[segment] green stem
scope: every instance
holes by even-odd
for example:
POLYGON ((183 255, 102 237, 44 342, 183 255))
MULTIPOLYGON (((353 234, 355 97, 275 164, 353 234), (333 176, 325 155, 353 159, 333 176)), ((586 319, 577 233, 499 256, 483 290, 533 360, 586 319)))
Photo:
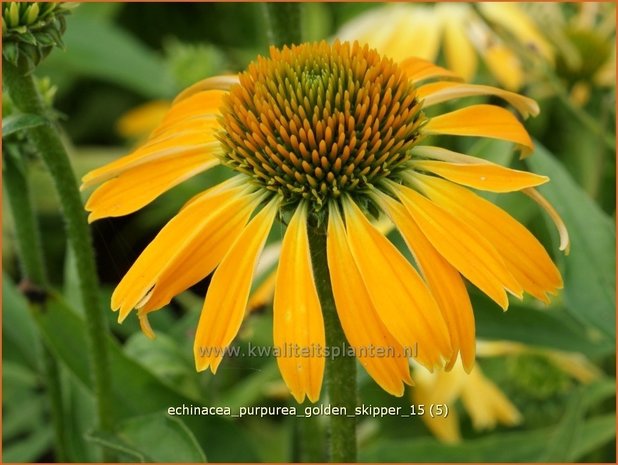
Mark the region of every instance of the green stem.
MULTIPOLYGON (((318 229, 309 228, 308 232, 315 283, 320 301, 324 318, 327 346, 332 349, 336 347, 340 349, 346 344, 346 339, 338 317, 332 290, 327 261, 326 246, 326 236, 325 225, 318 229)), ((330 403, 333 407, 344 407, 349 415, 354 413, 357 403, 356 370, 356 361, 354 357, 347 354, 344 349, 339 356, 327 358, 326 376, 327 386, 330 403)), ((330 462, 355 462, 357 458, 356 429, 356 419, 342 415, 331 415, 330 420, 330 462)))
MULTIPOLYGON (((66 230, 69 243, 75 253, 82 303, 86 313, 91 366, 98 417, 98 423, 101 430, 110 432, 113 425, 109 367, 109 360, 107 336, 107 325, 100 303, 99 287, 91 238, 76 179, 64 147, 56 130, 52 125, 42 125, 28 130, 29 139, 33 143, 51 175, 58 195, 66 223, 66 230)), ((22 112, 47 117, 45 107, 38 93, 32 75, 26 75, 22 70, 3 60, 3 83, 15 104, 22 112)))
POLYGON ((300 44, 302 41, 301 4, 297 3, 276 2, 278 3, 267 2, 262 4, 264 9, 268 28, 268 39, 269 43, 278 47, 285 45, 300 44))
MULTIPOLYGON (((22 272, 22 279, 26 284, 26 289, 30 288, 40 290, 44 292, 48 289, 48 279, 45 267, 39 230, 34 211, 28 180, 23 166, 19 166, 18 154, 7 153, 12 149, 6 143, 4 147, 6 155, 3 159, 3 184, 10 206, 16 233, 16 239, 22 272)), ((55 458, 57 462, 63 462, 67 460, 66 450, 67 444, 66 429, 64 423, 64 418, 61 383, 57 364, 51 352, 47 347, 43 345, 43 365, 46 389, 50 400, 51 416, 55 437, 55 458)), ((40 302, 31 305, 41 306, 40 302)))
POLYGON ((32 284, 43 289, 47 288, 48 281, 43 258, 42 244, 36 221, 31 195, 23 165, 19 167, 18 153, 7 153, 12 150, 9 144, 5 142, 4 149, 6 153, 3 159, 3 184, 10 206, 16 232, 16 239, 20 261, 22 276, 32 284))

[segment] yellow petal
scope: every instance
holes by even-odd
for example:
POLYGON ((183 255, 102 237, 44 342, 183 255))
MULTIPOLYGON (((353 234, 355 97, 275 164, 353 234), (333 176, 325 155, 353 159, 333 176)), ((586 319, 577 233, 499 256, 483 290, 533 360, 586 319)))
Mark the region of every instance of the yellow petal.
POLYGON ((418 348, 418 361, 430 369, 441 363, 442 358, 450 357, 452 351, 447 327, 436 302, 416 271, 387 238, 374 228, 354 202, 346 198, 343 203, 346 220, 348 241, 355 262, 361 274, 371 300, 383 323, 396 340, 405 348, 412 350, 416 344, 418 348))
POLYGON ((541 244, 524 226, 500 208, 470 191, 438 178, 426 176, 419 176, 423 191, 431 199, 476 230, 495 247, 513 276, 521 285, 526 292, 545 302, 550 301, 545 293, 554 293, 563 286, 562 279, 558 270, 541 244))
POLYGON ((280 260, 277 272, 273 309, 273 338, 275 348, 279 348, 277 362, 283 378, 298 403, 302 403, 306 395, 312 403, 319 400, 325 364, 324 351, 326 346, 324 324, 321 307, 314 281, 307 231, 307 206, 303 203, 298 207, 287 228, 282 244, 280 260), (290 352, 288 348, 296 348, 290 352))
POLYGON ((410 164, 417 170, 428 171, 459 184, 481 190, 495 192, 508 192, 519 191, 529 187, 537 186, 548 182, 549 178, 532 173, 508 168, 496 164, 484 163, 456 163, 428 160, 415 160, 410 164))
POLYGON ((488 18, 514 35, 524 47, 542 55, 547 60, 552 62, 554 53, 553 49, 549 43, 543 36, 536 26, 533 19, 528 16, 520 7, 517 3, 511 2, 480 2, 479 7, 488 18))
POLYGON ((504 309, 508 308, 508 300, 505 289, 521 299, 523 289, 509 271, 499 254, 490 242, 474 229, 461 220, 412 189, 392 183, 392 188, 414 219, 416 223, 428 239, 440 254, 463 275, 504 309))
POLYGON ((251 196, 243 195, 244 186, 238 186, 238 178, 223 183, 203 193, 200 198, 195 200, 192 205, 184 209, 171 219, 141 254, 118 285, 112 296, 111 303, 112 310, 120 310, 119 318, 121 322, 132 309, 137 307, 139 303, 144 303, 146 298, 156 286, 161 275, 187 247, 191 246, 207 230, 213 219, 220 215, 226 215, 230 211, 229 207, 239 208, 243 205, 251 202, 251 196))
POLYGON ((188 99, 196 94, 208 91, 214 90, 229 91, 234 85, 239 83, 238 75, 221 75, 219 76, 209 77, 194 84, 181 92, 174 100, 174 105, 188 99))
POLYGON ((484 48, 482 55, 486 65, 490 72, 496 79, 500 85, 510 90, 518 90, 524 85, 525 78, 521 63, 516 54, 505 45, 498 43, 492 43, 484 48))
POLYGON ((116 217, 129 214, 145 206, 173 187, 190 178, 218 164, 219 160, 210 153, 206 152, 201 148, 190 152, 186 152, 180 157, 169 157, 153 161, 145 165, 139 165, 124 171, 117 177, 105 182, 92 193, 86 204, 85 209, 90 212, 88 219, 89 223, 104 217, 116 217))
POLYGON ((216 152, 220 150, 220 146, 216 138, 216 131, 219 127, 216 117, 219 113, 219 108, 226 93, 218 91, 211 91, 198 94, 176 105, 172 106, 160 125, 154 130, 148 141, 130 154, 86 174, 82 179, 81 190, 112 178, 131 168, 156 160, 189 152, 202 148, 206 152, 216 152))
POLYGON ((215 120, 221 114, 220 109, 228 92, 215 90, 199 92, 187 98, 180 101, 175 101, 173 105, 162 122, 152 134, 150 138, 155 137, 173 128, 177 125, 187 121, 201 121, 206 122, 215 120))
POLYGON ((483 429, 493 429, 499 423, 509 426, 513 426, 522 422, 522 417, 517 409, 494 383, 483 375, 478 365, 468 376, 461 393, 461 399, 472 420, 474 428, 478 430, 483 429))
POLYGON ((528 154, 532 151, 533 143, 525 129, 512 113, 500 107, 481 104, 483 105, 474 105, 428 119, 428 123, 422 128, 424 134, 444 134, 464 136, 475 136, 506 140, 518 144, 522 149, 522 154, 528 154))
POLYGON ((167 305, 173 297, 179 294, 208 276, 215 268, 230 248, 235 238, 239 236, 250 217, 251 213, 257 206, 261 197, 255 195, 249 198, 245 197, 237 199, 232 199, 211 215, 207 224, 203 224, 201 234, 177 255, 172 263, 159 275, 157 284, 153 289, 149 298, 143 305, 144 311, 152 311, 167 305))
POLYGON ((531 198, 546 211, 554 223, 559 233, 560 241, 559 249, 568 255, 570 250, 570 239, 568 231, 561 217, 551 204, 537 189, 532 188, 523 190, 523 192, 531 198))
POLYGON ((409 8, 407 5, 400 9, 399 13, 390 23, 389 28, 377 28, 390 30, 390 38, 381 46, 381 52, 397 61, 402 61, 412 56, 434 61, 438 54, 440 34, 440 25, 436 20, 435 14, 432 10, 424 8, 409 8))
POLYGON ((279 207, 279 198, 274 198, 253 218, 236 239, 219 265, 212 278, 200 317, 194 343, 194 354, 197 371, 202 371, 208 368, 215 373, 222 359, 226 349, 235 337, 241 325, 245 312, 255 268, 279 207))
POLYGON ((427 411, 421 417, 432 434, 441 441, 448 444, 453 444, 461 442, 461 436, 457 409, 453 407, 459 397, 467 378, 466 374, 461 367, 457 366, 450 372, 446 372, 439 370, 434 373, 429 373, 421 368, 415 369, 414 373, 417 384, 411 392, 413 401, 415 405, 423 404, 426 409, 439 404, 448 406, 449 412, 447 416, 440 416, 432 417, 431 414, 427 415, 427 411))
POLYGON ((495 87, 482 85, 468 84, 446 81, 429 83, 419 87, 417 91, 419 98, 424 98, 423 106, 427 107, 447 101, 460 98, 474 96, 493 96, 501 98, 510 104, 525 118, 531 115, 535 116, 539 114, 540 110, 536 101, 532 99, 516 93, 503 90, 495 87))
POLYGON ((386 195, 382 195, 376 198, 379 205, 393 221, 405 240, 414 257, 417 264, 440 308, 442 315, 448 326, 453 352, 450 358, 449 365, 453 365, 460 351, 464 367, 469 371, 472 367, 475 359, 475 335, 474 316, 468 294, 463 280, 457 271, 440 254, 431 244, 402 204, 386 195))
POLYGON ((161 138, 151 140, 131 153, 97 169, 91 171, 82 178, 81 190, 111 179, 130 169, 155 161, 192 154, 200 151, 204 154, 215 153, 221 150, 219 143, 215 141, 214 134, 210 134, 199 132, 183 132, 161 138))
POLYGON ((404 393, 404 383, 411 384, 409 365, 402 346, 393 337, 382 322, 371 301, 362 278, 351 254, 342 219, 335 205, 329 209, 329 219, 327 243, 328 266, 339 319, 347 339, 353 348, 361 364, 372 378, 385 390, 393 395, 400 396, 404 393), (384 352, 384 357, 369 353, 370 347, 378 348, 384 352))
POLYGON ((436 11, 443 19, 444 41, 444 54, 448 68, 452 70, 464 78, 465 81, 472 81, 476 72, 478 62, 476 53, 465 31, 465 24, 461 19, 466 17, 470 7, 466 5, 451 4, 438 5, 435 7, 436 11))
POLYGON ((402 62, 400 65, 406 76, 414 83, 416 83, 428 79, 438 78, 456 80, 462 80, 462 78, 453 72, 433 64, 432 62, 415 57, 412 57, 402 62))

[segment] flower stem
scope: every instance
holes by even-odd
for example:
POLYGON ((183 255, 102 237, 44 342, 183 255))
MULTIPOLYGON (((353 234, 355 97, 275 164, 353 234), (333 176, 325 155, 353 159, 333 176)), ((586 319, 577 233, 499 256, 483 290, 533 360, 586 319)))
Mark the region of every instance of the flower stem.
POLYGON ((264 9, 268 28, 268 39, 269 43, 278 47, 285 45, 297 44, 301 43, 302 39, 301 8, 301 4, 297 3, 293 3, 279 2, 275 3, 271 2, 266 2, 262 4, 264 9))
MULTIPOLYGON (((326 246, 326 234, 325 225, 318 229, 308 228, 309 241, 315 282, 324 318, 327 346, 331 348, 343 348, 346 340, 337 313, 332 290, 327 261, 326 246)), ((343 351, 337 356, 327 357, 326 378, 330 404, 334 407, 344 407, 349 414, 353 414, 357 404, 356 367, 356 359, 343 351)), ((357 458, 356 449, 356 420, 345 415, 331 415, 330 420, 330 434, 329 441, 331 462, 355 462, 357 458)))
MULTIPOLYGON (((107 325, 100 304, 99 290, 91 238, 76 180, 65 149, 55 128, 51 125, 43 125, 28 129, 28 136, 43 160, 53 180, 61 205, 66 224, 66 230, 69 244, 75 253, 82 304, 86 313, 91 366, 98 417, 99 428, 104 431, 111 431, 113 423, 109 368, 109 360, 107 336, 107 325)), ((3 60, 3 85, 8 91, 14 103, 22 112, 46 117, 46 109, 36 88, 32 75, 25 73, 23 67, 19 68, 3 60)))
MULTIPOLYGON (((45 292, 48 287, 48 279, 45 267, 39 230, 34 211, 33 204, 26 174, 23 166, 19 166, 19 153, 12 154, 10 144, 4 144, 5 155, 3 169, 4 173, 3 184, 9 203, 15 227, 23 281, 26 288, 33 288, 45 292)), ((55 438, 54 449, 56 462, 63 462, 67 460, 66 450, 67 444, 66 429, 64 423, 64 417, 61 384, 57 363, 47 346, 43 346, 43 366, 45 378, 45 385, 49 399, 51 411, 51 418, 54 429, 55 438)), ((43 305, 39 302, 33 305, 43 305)))
POLYGON ((9 143, 4 143, 3 150, 6 154, 3 158, 4 166, 3 186, 7 195, 16 232, 16 239, 19 255, 22 274, 22 278, 28 281, 33 285, 44 290, 48 284, 47 274, 45 269, 41 239, 37 225, 30 191, 24 167, 19 162, 20 153, 8 153, 13 150, 9 143))

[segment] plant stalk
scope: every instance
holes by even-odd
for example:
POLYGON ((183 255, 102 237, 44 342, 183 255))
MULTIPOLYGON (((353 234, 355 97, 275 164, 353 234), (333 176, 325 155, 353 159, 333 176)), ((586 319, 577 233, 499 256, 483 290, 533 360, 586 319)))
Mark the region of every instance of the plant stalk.
MULTIPOLYGON (((324 225, 318 229, 308 228, 308 234, 315 282, 324 318, 327 348, 344 347, 346 340, 337 313, 331 285, 327 261, 326 242, 326 229, 324 225)), ((345 350, 341 350, 340 355, 327 358, 326 379, 329 399, 331 406, 345 408, 348 414, 354 414, 357 403, 356 364, 355 357, 347 354, 345 350)), ((356 419, 341 415, 333 415, 329 417, 330 423, 329 448, 331 462, 356 462, 357 458, 356 429, 356 419)))
MULTIPOLYGON (((16 240, 19 254, 23 282, 27 288, 32 288, 45 294, 49 285, 44 259, 40 234, 34 210, 30 188, 24 166, 19 166, 19 161, 7 152, 12 149, 5 143, 4 148, 6 154, 3 158, 3 184, 10 206, 16 233, 16 240)), ((45 378, 45 385, 50 402, 51 416, 55 437, 54 446, 55 458, 57 462, 63 462, 67 460, 67 441, 64 419, 61 382, 57 363, 49 349, 43 344, 43 367, 45 378)), ((40 306, 45 304, 32 302, 31 305, 40 306)))
MULTIPOLYGON (((46 166, 51 176, 61 204, 69 244, 75 253, 82 304, 86 314, 90 357, 99 428, 104 431, 111 431, 113 424, 113 406, 111 394, 107 335, 108 331, 106 321, 100 304, 99 285, 96 270, 92 242, 76 179, 67 154, 56 128, 51 124, 28 129, 27 134, 46 166)), ((38 92, 31 74, 26 74, 23 66, 19 68, 3 60, 3 82, 17 108, 25 113, 47 117, 45 106, 38 92)))

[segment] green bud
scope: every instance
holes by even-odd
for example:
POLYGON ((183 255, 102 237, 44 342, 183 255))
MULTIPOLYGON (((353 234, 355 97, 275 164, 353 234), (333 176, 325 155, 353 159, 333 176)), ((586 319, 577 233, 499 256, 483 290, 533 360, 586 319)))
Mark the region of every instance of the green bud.
POLYGON ((19 24, 19 4, 15 2, 10 3, 8 19, 10 27, 17 27, 19 24))
POLYGON ((34 2, 28 9, 26 15, 26 23, 29 25, 33 23, 38 19, 39 11, 40 9, 38 4, 34 2))
POLYGON ((29 73, 38 65, 40 61, 48 55, 54 47, 63 47, 62 36, 66 27, 65 17, 75 5, 66 3, 44 2, 4 2, 2 6, 2 14, 3 28, 2 32, 3 52, 3 58, 14 65, 20 67, 24 73, 29 73))

